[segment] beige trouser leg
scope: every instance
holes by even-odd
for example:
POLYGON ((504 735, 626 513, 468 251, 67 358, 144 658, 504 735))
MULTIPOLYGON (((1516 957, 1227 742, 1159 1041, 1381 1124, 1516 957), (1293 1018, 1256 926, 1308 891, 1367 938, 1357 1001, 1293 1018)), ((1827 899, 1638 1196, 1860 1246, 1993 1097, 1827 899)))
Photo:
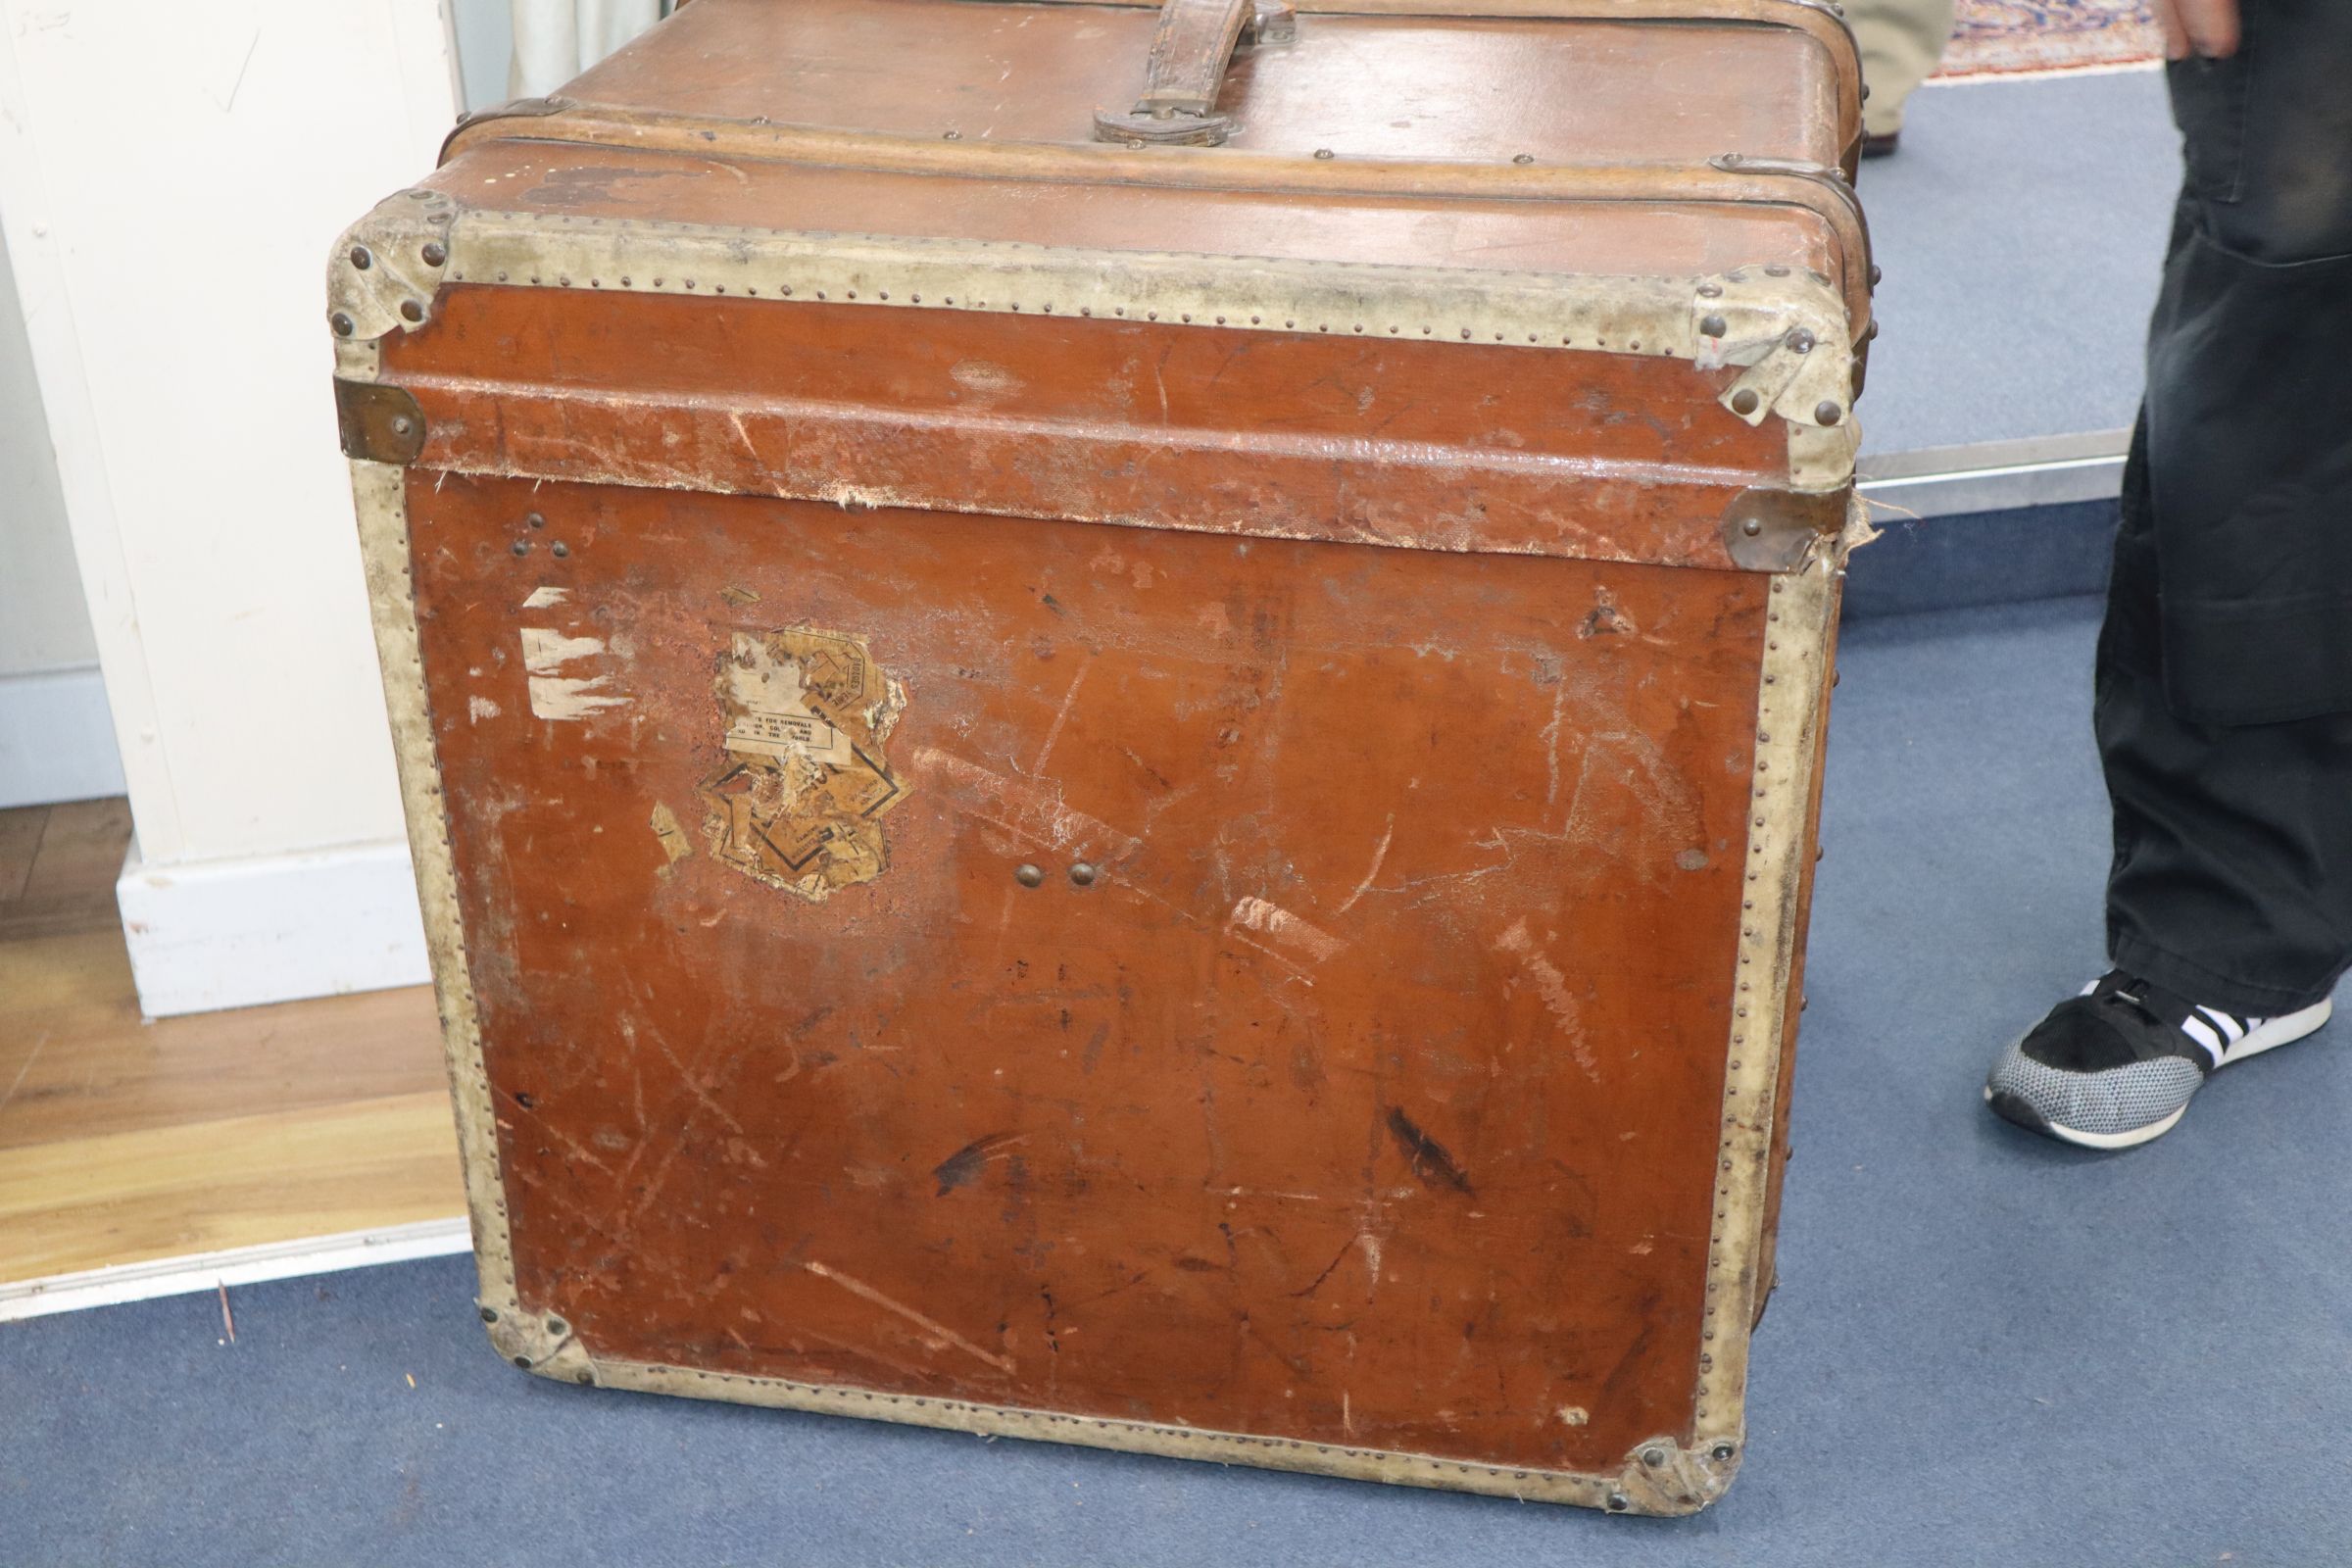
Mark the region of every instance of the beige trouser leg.
POLYGON ((1904 105, 1914 88, 1935 71, 1952 31, 1955 0, 1846 0, 1846 19, 1860 46, 1864 79, 1871 93, 1863 114, 1866 133, 1879 136, 1900 129, 1904 105))

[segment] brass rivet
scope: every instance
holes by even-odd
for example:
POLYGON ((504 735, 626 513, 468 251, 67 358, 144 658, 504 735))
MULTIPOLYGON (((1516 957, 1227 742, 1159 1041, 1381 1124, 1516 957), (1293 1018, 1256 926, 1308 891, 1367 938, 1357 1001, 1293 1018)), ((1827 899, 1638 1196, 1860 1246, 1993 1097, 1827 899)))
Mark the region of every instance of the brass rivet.
POLYGON ((1082 887, 1091 885, 1097 878, 1097 868, 1089 862, 1080 861, 1072 864, 1068 872, 1070 879, 1074 884, 1082 887))
POLYGON ((1700 326, 1701 334, 1708 337, 1720 338, 1728 333, 1728 323, 1721 315, 1710 315, 1702 319, 1700 326))
POLYGON ((943 139, 953 141, 961 139, 961 131, 955 129, 950 129, 943 132, 943 139))
POLYGON ((526 515, 525 520, 526 525, 534 529, 544 528, 545 520, 543 514, 534 512, 526 515))
POLYGON ((448 253, 445 244, 438 240, 427 241, 421 248, 420 255, 428 266, 439 267, 446 263, 448 253))
POLYGON ((1744 518, 1741 524, 1741 530, 1744 535, 1751 538, 1760 535, 1763 529, 1762 519, 1754 516, 1744 518))
POLYGON ((1813 334, 1806 328, 1798 327, 1789 332, 1787 339, 1788 346, 1796 353, 1809 353, 1815 345, 1816 340, 1813 334))
POLYGON ((1313 157, 1318 160, 1331 160, 1335 155, 1332 149, 1326 148, 1320 148, 1315 150, 1313 157))
POLYGON ((560 540, 553 543, 551 547, 551 554, 559 559, 568 558, 569 552, 567 544, 560 540))
POLYGON ((1696 291, 1700 297, 1709 298, 1719 298, 1723 292, 1721 285, 1713 282, 1701 283, 1696 291))
POLYGON ((1767 275, 1777 277, 1785 277, 1789 275, 1789 270, 1787 266, 1772 265, 1765 268, 1767 275))
POLYGON ((513 1357, 513 1362, 517 1368, 528 1369, 533 1365, 531 1358, 526 1355, 518 1354, 513 1357))
POLYGON ((1642 1450, 1642 1459, 1644 1465, 1651 1468, 1659 1468, 1665 1464, 1667 1456, 1663 1448, 1653 1446, 1642 1450))
POLYGON ((1815 411, 1816 419, 1824 426, 1833 426, 1838 423, 1842 416, 1842 409, 1837 402, 1825 400, 1818 405, 1815 411))
POLYGON ((485 1323, 494 1323, 498 1320, 499 1314, 495 1308, 487 1306, 483 1306, 478 1309, 481 1320, 485 1323))
POLYGON ((550 1317, 547 1321, 547 1329, 552 1334, 563 1336, 568 1332, 565 1322, 560 1317, 550 1317))
POLYGON ((413 432, 414 421, 406 415, 396 415, 389 420, 389 427, 395 435, 406 436, 413 432))
POLYGON ((357 270, 365 270, 370 268, 372 264, 371 253, 364 246, 355 246, 350 253, 349 259, 352 266, 357 270))
POLYGON ((512 553, 519 558, 528 553, 530 546, 527 540, 516 539, 512 546, 512 553))
POLYGON ((350 337, 356 329, 356 322, 347 313, 337 312, 330 315, 330 327, 337 336, 350 337))
POLYGON ((1630 1499, 1624 1493, 1613 1492, 1608 1494, 1606 1501, 1607 1508, 1611 1511, 1624 1511, 1630 1507, 1630 1499))
POLYGON ((1734 395, 1731 406, 1735 413, 1743 416, 1754 413, 1760 401, 1757 393, 1752 388, 1742 388, 1734 395))
POLYGON ((1713 1458, 1719 1461, 1728 1461, 1733 1457, 1736 1451, 1734 1444, 1727 1442, 1718 1442, 1713 1446, 1710 1451, 1713 1458))
POLYGON ((1014 874, 1017 882, 1024 887, 1035 888, 1043 884, 1044 874, 1043 869, 1032 863, 1023 863, 1017 867, 1014 874))
POLYGON ((420 302, 413 299, 402 302, 399 313, 406 319, 412 322, 419 322, 423 319, 424 312, 420 302))
POLYGON ((1514 155, 1512 160, 1513 164, 1523 166, 1532 164, 1535 160, 1533 154, 1521 153, 1514 155))

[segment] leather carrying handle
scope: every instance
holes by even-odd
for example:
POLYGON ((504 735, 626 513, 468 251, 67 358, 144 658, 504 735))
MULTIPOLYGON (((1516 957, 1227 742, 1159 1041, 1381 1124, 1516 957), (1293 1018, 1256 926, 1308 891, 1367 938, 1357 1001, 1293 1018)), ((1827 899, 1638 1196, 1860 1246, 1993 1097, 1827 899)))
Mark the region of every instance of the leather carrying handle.
POLYGON ((1245 38, 1255 43, 1289 42, 1296 37, 1296 12, 1279 0, 1165 0, 1151 45, 1144 89, 1131 112, 1097 110, 1096 139, 1111 142, 1215 146, 1236 128, 1231 118, 1217 114, 1214 107, 1234 51, 1245 38))

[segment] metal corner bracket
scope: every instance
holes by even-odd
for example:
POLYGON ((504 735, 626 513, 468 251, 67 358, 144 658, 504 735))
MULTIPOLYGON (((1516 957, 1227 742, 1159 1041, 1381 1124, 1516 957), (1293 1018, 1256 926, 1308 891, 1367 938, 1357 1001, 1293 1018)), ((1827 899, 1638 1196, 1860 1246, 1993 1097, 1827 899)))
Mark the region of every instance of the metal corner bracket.
POLYGON ((426 421, 416 399, 405 388, 389 383, 356 380, 338 376, 334 381, 341 448, 347 458, 391 465, 412 465, 421 453, 426 435, 426 421))
POLYGON ((1742 491, 1723 513, 1721 527, 1725 550, 1739 568, 1751 571, 1783 572, 1800 568, 1824 542, 1838 535, 1846 524, 1849 488, 1814 492, 1769 487, 1752 487, 1742 491))

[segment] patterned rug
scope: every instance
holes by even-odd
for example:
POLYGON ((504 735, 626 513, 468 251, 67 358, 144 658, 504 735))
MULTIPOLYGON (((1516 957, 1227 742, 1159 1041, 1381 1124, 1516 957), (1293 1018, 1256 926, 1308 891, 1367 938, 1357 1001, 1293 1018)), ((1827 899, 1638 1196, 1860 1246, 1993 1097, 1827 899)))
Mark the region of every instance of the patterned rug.
POLYGON ((2163 38, 2143 0, 1958 0, 1955 31, 1938 74, 1948 77, 2011 73, 2110 68, 2161 59, 2163 38))

